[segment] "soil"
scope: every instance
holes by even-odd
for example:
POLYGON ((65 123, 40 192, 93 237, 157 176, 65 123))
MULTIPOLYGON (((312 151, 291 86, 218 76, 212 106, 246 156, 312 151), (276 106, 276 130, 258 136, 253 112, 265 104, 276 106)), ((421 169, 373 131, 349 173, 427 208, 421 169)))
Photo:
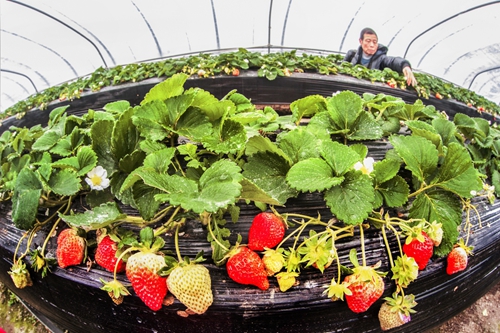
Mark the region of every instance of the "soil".
MULTIPOLYGON (((447 322, 438 327, 426 333, 469 333, 473 332, 482 333, 500 333, 500 283, 499 283, 471 306, 447 322)), ((50 333, 52 332, 48 329, 31 314, 17 298, 14 294, 7 289, 4 285, 0 283, 0 327, 7 333, 50 333)))

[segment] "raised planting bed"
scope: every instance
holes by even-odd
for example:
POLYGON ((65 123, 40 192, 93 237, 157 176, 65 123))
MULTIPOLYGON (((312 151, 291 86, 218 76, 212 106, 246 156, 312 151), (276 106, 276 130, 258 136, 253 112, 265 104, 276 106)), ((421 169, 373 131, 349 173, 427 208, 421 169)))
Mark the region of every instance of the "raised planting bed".
MULTIPOLYGON (((439 325, 473 303, 500 280, 499 259, 500 241, 499 204, 495 199, 497 131, 465 105, 448 100, 429 99, 420 104, 414 93, 345 77, 301 74, 269 81, 248 72, 237 77, 190 79, 178 74, 167 81, 151 80, 84 94, 63 111, 68 102, 52 103, 46 111, 30 111, 23 119, 6 119, 0 130, 6 133, 11 125, 18 129, 2 136, 3 192, 0 219, 0 279, 49 324, 71 332, 333 332, 381 332, 378 314, 383 303, 396 292, 415 298, 411 320, 393 332, 425 331, 439 325), (138 236, 141 230, 154 230, 169 265, 180 256, 193 259, 202 251, 211 280, 213 301, 204 314, 192 314, 183 303, 169 292, 161 308, 152 310, 141 299, 124 272, 115 275, 129 293, 118 306, 103 288, 103 281, 113 281, 114 274, 95 263, 96 242, 101 229, 119 226, 138 236), (268 289, 237 283, 228 274, 225 254, 239 242, 246 245, 253 218, 263 210, 282 217, 289 224, 279 248, 283 249, 284 267, 268 279, 268 289), (353 248, 361 266, 376 266, 384 285, 382 293, 366 310, 355 312, 346 302, 349 285, 341 282, 353 272, 353 248), (431 235, 439 223, 445 235, 425 267, 419 270, 411 259, 405 261, 406 278, 396 279, 400 251, 411 228, 423 228, 431 235), (88 260, 61 269, 56 262, 57 236, 69 227, 86 230, 88 260), (473 251, 464 270, 447 275, 447 255, 460 240, 473 251), (14 263, 25 263, 33 285, 17 289, 10 275, 14 263), (100 190, 86 182, 90 170, 99 165, 106 169, 111 185, 100 190), (327 292, 335 291, 343 300, 332 301, 327 292), (372 173, 366 156, 376 160, 372 173), (288 285, 276 276, 296 279, 288 285), (191 87, 200 87, 193 99, 191 87), (365 162, 365 168, 359 168, 357 162, 365 162)), ((124 236, 122 251, 131 255, 138 252, 138 244, 124 236)))

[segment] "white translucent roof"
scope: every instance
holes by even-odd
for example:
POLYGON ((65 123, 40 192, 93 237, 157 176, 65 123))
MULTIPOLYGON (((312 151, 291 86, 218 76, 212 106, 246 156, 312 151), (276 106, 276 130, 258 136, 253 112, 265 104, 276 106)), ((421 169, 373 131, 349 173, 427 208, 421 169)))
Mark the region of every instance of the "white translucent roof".
POLYGON ((240 48, 268 47, 344 53, 359 46, 359 34, 362 28, 371 27, 377 32, 380 43, 389 47, 389 55, 404 56, 410 61, 414 69, 428 73, 470 89, 496 103, 500 102, 500 1, 458 0, 427 0, 411 1, 389 0, 352 0, 344 1, 322 0, 133 0, 89 0, 83 1, 53 0, 1 0, 1 111, 36 92, 91 73, 100 67, 107 67, 185 54, 240 48))

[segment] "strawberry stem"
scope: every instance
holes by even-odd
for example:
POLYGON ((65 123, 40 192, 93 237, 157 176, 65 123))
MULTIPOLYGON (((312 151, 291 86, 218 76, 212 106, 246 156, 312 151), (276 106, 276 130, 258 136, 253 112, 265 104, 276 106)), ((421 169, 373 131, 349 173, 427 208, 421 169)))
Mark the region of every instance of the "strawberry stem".
MULTIPOLYGON (((175 210, 170 217, 167 222, 166 222, 161 226, 157 229, 155 230, 154 235, 155 237, 161 235, 161 234, 170 230, 171 226, 172 223, 178 212, 180 211, 181 207, 182 206, 178 206, 175 210)), ((161 214, 163 214, 163 217, 168 211, 166 208, 165 211, 161 214)))
POLYGON ((182 258, 179 247, 179 231, 181 224, 182 223, 178 223, 176 226, 174 237, 174 241, 175 247, 176 252, 179 263, 182 262, 182 258))
POLYGON ((366 266, 366 259, 365 250, 364 237, 363 224, 360 224, 360 236, 361 242, 362 260, 362 266, 366 266))
POLYGON ((387 237, 385 229, 385 225, 382 225, 382 234, 387 251, 389 259, 389 260, 391 267, 394 267, 394 264, 392 254, 387 237))
POLYGON ((213 219, 210 219, 207 224, 208 230, 213 240, 223 249, 224 249, 226 252, 230 250, 224 245, 220 242, 214 234, 212 228, 212 223, 213 219))

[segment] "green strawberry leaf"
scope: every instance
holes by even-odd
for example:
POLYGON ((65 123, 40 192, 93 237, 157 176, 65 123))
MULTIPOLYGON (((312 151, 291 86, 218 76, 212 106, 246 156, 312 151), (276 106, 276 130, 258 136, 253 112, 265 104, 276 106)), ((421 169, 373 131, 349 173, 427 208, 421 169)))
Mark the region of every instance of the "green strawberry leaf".
POLYGON ((431 141, 419 136, 400 136, 392 135, 389 139, 394 148, 397 153, 403 160, 406 165, 406 169, 410 170, 415 177, 420 181, 424 182, 428 176, 432 174, 436 169, 438 160, 438 153, 436 148, 431 141))
POLYGON ((102 166, 111 176, 116 167, 116 163, 113 155, 111 149, 111 139, 114 125, 114 121, 110 120, 101 120, 93 123, 90 130, 90 134, 92 142, 92 150, 96 153, 97 159, 97 164, 102 166))
POLYGON ((376 203, 373 205, 376 207, 380 207, 384 203, 389 207, 400 207, 404 205, 408 200, 409 191, 409 187, 406 181, 400 176, 396 174, 396 176, 387 181, 380 184, 375 187, 376 194, 376 203))
POLYGON ((212 124, 206 116, 199 109, 195 108, 190 108, 185 112, 184 112, 177 122, 174 131, 180 135, 188 138, 193 141, 202 141, 206 134, 212 132, 212 124))
POLYGON ((280 202, 270 196, 264 191, 251 181, 249 179, 243 178, 240 183, 242 186, 242 190, 240 198, 244 200, 248 200, 256 202, 259 202, 271 205, 282 205, 280 202))
POLYGON ((377 185, 385 182, 391 179, 396 176, 400 169, 400 164, 398 161, 391 159, 385 159, 374 163, 374 169, 371 175, 377 185))
POLYGON ((216 153, 230 153, 234 154, 244 149, 245 144, 247 140, 246 132, 242 124, 233 121, 228 119, 222 125, 219 133, 215 133, 215 135, 207 136, 202 140, 203 145, 208 149, 216 153))
POLYGON ((126 111, 122 113, 116 122, 112 133, 111 144, 111 148, 112 154, 117 161, 121 159, 125 156, 134 152, 138 148, 138 144, 140 140, 140 134, 136 127, 132 121, 132 117, 135 110, 131 108, 126 111))
POLYGON ((462 221, 462 207, 460 199, 452 193, 440 190, 432 190, 417 195, 410 209, 409 214, 409 218, 420 218, 425 219, 430 222, 435 221, 442 223, 443 233, 443 238, 440 246, 434 249, 434 254, 440 256, 445 256, 450 252, 456 242, 459 235, 458 227, 462 221))
POLYGON ((52 173, 48 182, 48 185, 52 191, 56 194, 66 196, 70 196, 76 194, 81 188, 81 181, 77 173, 70 169, 61 169, 63 170, 58 170, 52 173))
POLYGON ((132 118, 133 123, 144 137, 152 141, 160 141, 169 136, 172 126, 172 125, 169 121, 169 112, 164 102, 159 100, 154 100, 136 107, 134 108, 135 112, 132 118))
POLYGON ((412 131, 413 135, 423 137, 427 139, 433 143, 442 156, 442 145, 443 145, 441 137, 433 126, 422 121, 412 120, 406 122, 408 128, 412 131))
POLYGON ((50 150, 49 149, 50 153, 55 154, 62 156, 68 156, 72 154, 73 150, 72 151, 72 146, 69 138, 67 137, 60 139, 50 150))
POLYGON ((154 169, 157 173, 166 173, 168 170, 172 160, 174 157, 176 152, 175 148, 163 148, 163 149, 155 151, 146 156, 143 163, 144 167, 150 168, 154 169))
POLYGON ((236 110, 236 106, 232 101, 228 100, 222 101, 214 101, 210 103, 204 104, 198 106, 201 110, 208 118, 211 122, 215 122, 219 119, 223 118, 224 116, 234 114, 236 110))
POLYGON ((354 166, 354 164, 360 160, 360 156, 356 151, 345 145, 332 141, 325 141, 321 147, 321 155, 328 164, 333 170, 336 176, 342 176, 350 169, 354 166))
POLYGON ((161 191, 155 188, 154 188, 139 182, 134 184, 133 191, 134 200, 137 208, 141 216, 145 221, 149 221, 154 217, 160 206, 160 202, 155 199, 156 195, 161 193, 161 191))
POLYGON ((333 171, 329 164, 321 158, 308 158, 310 159, 303 160, 293 165, 290 169, 286 177, 286 179, 292 188, 302 192, 307 192, 322 191, 336 185, 339 185, 345 178, 341 176, 334 176, 333 171))
POLYGON ((126 218, 126 214, 122 213, 115 202, 108 202, 85 212, 76 214, 66 215, 59 213, 59 217, 71 226, 74 227, 78 227, 88 231, 91 230, 96 230, 100 228, 103 228, 115 222, 126 218))
POLYGON ((106 104, 103 108, 103 109, 109 113, 114 113, 119 114, 124 112, 130 108, 130 102, 125 100, 118 100, 120 101, 111 102, 106 104))
POLYGON ((375 198, 373 185, 371 179, 366 175, 359 172, 348 172, 345 176, 345 180, 339 185, 333 187, 326 191, 324 195, 327 205, 336 217, 347 224, 354 225, 362 223, 364 219, 366 219, 373 208, 373 203, 375 198))
POLYGON ((32 149, 36 151, 47 151, 53 147, 58 142, 61 137, 61 135, 54 131, 50 130, 48 131, 47 131, 34 142, 32 146, 32 149))
POLYGON ((173 188, 171 192, 167 194, 160 194, 155 197, 160 200, 167 199, 171 205, 177 206, 179 205, 185 209, 199 214, 205 212, 213 213, 222 208, 226 208, 229 205, 234 204, 241 193, 242 187, 240 183, 242 179, 241 170, 235 163, 227 160, 219 160, 207 169, 200 178, 198 184, 190 185, 189 191, 185 191, 185 188, 173 188))
POLYGON ((252 136, 248 141, 245 147, 246 147, 245 153, 249 156, 254 154, 258 152, 269 152, 278 155, 286 161, 290 165, 293 163, 289 156, 273 142, 267 137, 259 136, 252 136))
POLYGON ((95 152, 93 151, 91 147, 85 146, 79 149, 77 153, 78 168, 77 169, 77 175, 80 176, 84 175, 91 171, 97 164, 97 156, 95 152))
POLYGON ((18 175, 15 182, 14 190, 12 200, 12 219, 15 226, 23 230, 28 230, 36 223, 36 215, 38 211, 39 201, 43 187, 43 185, 37 177, 34 171, 28 168, 23 168, 18 175))
POLYGON ((151 101, 164 101, 169 98, 175 96, 181 95, 184 91, 184 84, 188 77, 189 76, 183 73, 179 73, 173 75, 162 82, 152 87, 141 102, 141 105, 145 104, 151 101))
POLYGON ((303 127, 299 127, 288 132, 285 132, 277 137, 278 146, 289 158, 293 163, 313 157, 319 157, 319 149, 321 145, 321 141, 312 133, 303 127))
POLYGON ((438 173, 431 183, 444 189, 466 198, 472 197, 471 191, 480 191, 482 188, 482 181, 479 172, 475 168, 470 156, 466 148, 456 143, 451 143, 448 148, 446 157, 438 173))
POLYGON ((289 170, 290 166, 287 160, 281 156, 277 154, 269 152, 259 152, 248 157, 248 161, 243 167, 243 176, 255 184, 272 198, 276 200, 282 205, 291 197, 295 197, 298 193, 295 189, 291 188, 286 181, 286 177, 289 170))
POLYGON ((380 125, 376 121, 371 113, 364 112, 359 115, 357 121, 353 125, 350 130, 350 132, 347 136, 348 139, 353 140, 373 140, 380 139, 384 132, 380 125))
POLYGON ((290 104, 290 108, 293 117, 293 121, 298 124, 303 117, 311 117, 318 113, 326 110, 326 100, 323 96, 319 95, 311 95, 306 97, 305 97, 295 101, 290 104))

